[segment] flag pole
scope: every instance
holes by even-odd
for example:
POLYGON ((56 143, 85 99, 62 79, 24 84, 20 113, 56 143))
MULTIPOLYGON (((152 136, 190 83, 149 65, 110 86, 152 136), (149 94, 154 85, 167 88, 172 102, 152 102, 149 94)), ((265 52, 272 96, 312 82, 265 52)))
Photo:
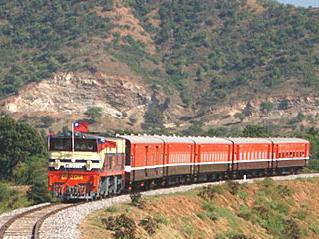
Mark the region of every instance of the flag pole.
POLYGON ((72 122, 72 152, 74 155, 74 140, 75 142, 74 137, 74 122, 72 122))

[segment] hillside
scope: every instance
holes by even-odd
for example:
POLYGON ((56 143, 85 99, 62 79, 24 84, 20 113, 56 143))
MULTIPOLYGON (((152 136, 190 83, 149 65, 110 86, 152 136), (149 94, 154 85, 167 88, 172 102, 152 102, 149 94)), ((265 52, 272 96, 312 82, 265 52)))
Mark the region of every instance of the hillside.
POLYGON ((212 186, 184 193, 177 193, 169 195, 148 197, 134 204, 124 204, 111 207, 90 214, 82 223, 80 227, 83 239, 92 238, 198 238, 232 239, 265 238, 284 238, 288 239, 319 238, 318 186, 319 179, 313 179, 300 179, 293 181, 275 182, 269 179, 246 185, 241 185, 231 182, 217 186, 212 186))
POLYGON ((198 127, 206 129, 217 126, 238 127, 242 123, 259 122, 264 124, 285 125, 289 128, 318 126, 319 104, 318 88, 319 84, 319 9, 304 9, 262 0, 203 0, 200 5, 196 0, 180 1, 99 0, 79 1, 29 1, 5 1, 0 4, 0 83, 1 111, 32 122, 39 127, 57 129, 73 120, 88 117, 87 110, 93 108, 101 113, 95 120, 97 129, 113 129, 120 128, 135 129, 174 128, 178 126, 178 131, 187 129, 193 122, 199 122, 198 127))

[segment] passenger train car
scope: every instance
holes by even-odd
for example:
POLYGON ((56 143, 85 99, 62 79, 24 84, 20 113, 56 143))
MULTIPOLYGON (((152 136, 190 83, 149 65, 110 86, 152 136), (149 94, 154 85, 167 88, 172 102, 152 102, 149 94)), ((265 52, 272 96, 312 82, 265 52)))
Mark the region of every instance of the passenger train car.
POLYGON ((49 149, 50 155, 48 176, 49 190, 57 197, 65 199, 92 199, 131 191, 176 184, 210 181, 221 179, 243 178, 243 176, 252 177, 295 173, 307 165, 309 157, 309 142, 303 139, 295 138, 227 138, 205 137, 184 137, 149 135, 124 135, 116 137, 108 137, 86 134, 77 134, 72 148, 72 137, 53 136, 49 138, 49 149))

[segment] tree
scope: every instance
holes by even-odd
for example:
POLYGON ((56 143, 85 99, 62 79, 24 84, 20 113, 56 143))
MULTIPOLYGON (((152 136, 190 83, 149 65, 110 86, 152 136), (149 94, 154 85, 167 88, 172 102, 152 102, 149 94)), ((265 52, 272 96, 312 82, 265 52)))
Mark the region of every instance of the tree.
POLYGON ((27 193, 28 199, 32 201, 32 202, 36 204, 49 201, 50 199, 47 188, 47 184, 43 183, 46 181, 37 181, 32 184, 31 187, 27 193))
POLYGON ((248 117, 252 116, 253 108, 251 104, 249 103, 251 102, 248 102, 243 110, 243 114, 247 117, 248 117))
POLYGON ((146 112, 145 111, 144 119, 144 123, 142 124, 142 128, 147 129, 161 129, 163 128, 164 118, 162 113, 159 108, 159 107, 154 106, 150 106, 146 112))
POLYGON ((0 119, 0 170, 2 179, 12 179, 12 175, 13 171, 18 164, 27 162, 31 157, 36 155, 44 157, 46 152, 43 139, 37 131, 28 124, 16 121, 8 116, 5 116, 0 119))
POLYGON ((42 118, 40 119, 43 124, 43 127, 50 127, 54 122, 55 121, 54 118, 53 118, 50 116, 42 116, 44 117, 40 117, 42 118))
POLYGON ((102 115, 102 108, 100 107, 90 107, 90 109, 89 107, 85 113, 86 116, 87 114, 88 118, 89 116, 91 120, 96 121, 100 119, 102 115))
POLYGON ((245 116, 243 113, 239 112, 238 112, 233 116, 236 118, 237 118, 242 122, 244 120, 245 116))
POLYGON ((243 132, 243 136, 246 137, 266 137, 270 135, 270 132, 265 127, 258 125, 248 125, 244 128, 243 132))
POLYGON ((273 108, 273 104, 270 102, 262 102, 260 105, 260 111, 264 113, 269 113, 273 108))

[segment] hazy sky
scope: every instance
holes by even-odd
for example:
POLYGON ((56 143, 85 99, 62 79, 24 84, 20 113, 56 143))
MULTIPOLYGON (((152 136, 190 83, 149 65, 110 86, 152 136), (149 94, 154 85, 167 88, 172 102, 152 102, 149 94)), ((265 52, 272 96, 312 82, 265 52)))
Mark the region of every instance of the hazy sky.
POLYGON ((287 3, 292 4, 297 6, 308 7, 310 6, 315 7, 319 7, 319 0, 276 0, 279 2, 283 3, 287 3))

